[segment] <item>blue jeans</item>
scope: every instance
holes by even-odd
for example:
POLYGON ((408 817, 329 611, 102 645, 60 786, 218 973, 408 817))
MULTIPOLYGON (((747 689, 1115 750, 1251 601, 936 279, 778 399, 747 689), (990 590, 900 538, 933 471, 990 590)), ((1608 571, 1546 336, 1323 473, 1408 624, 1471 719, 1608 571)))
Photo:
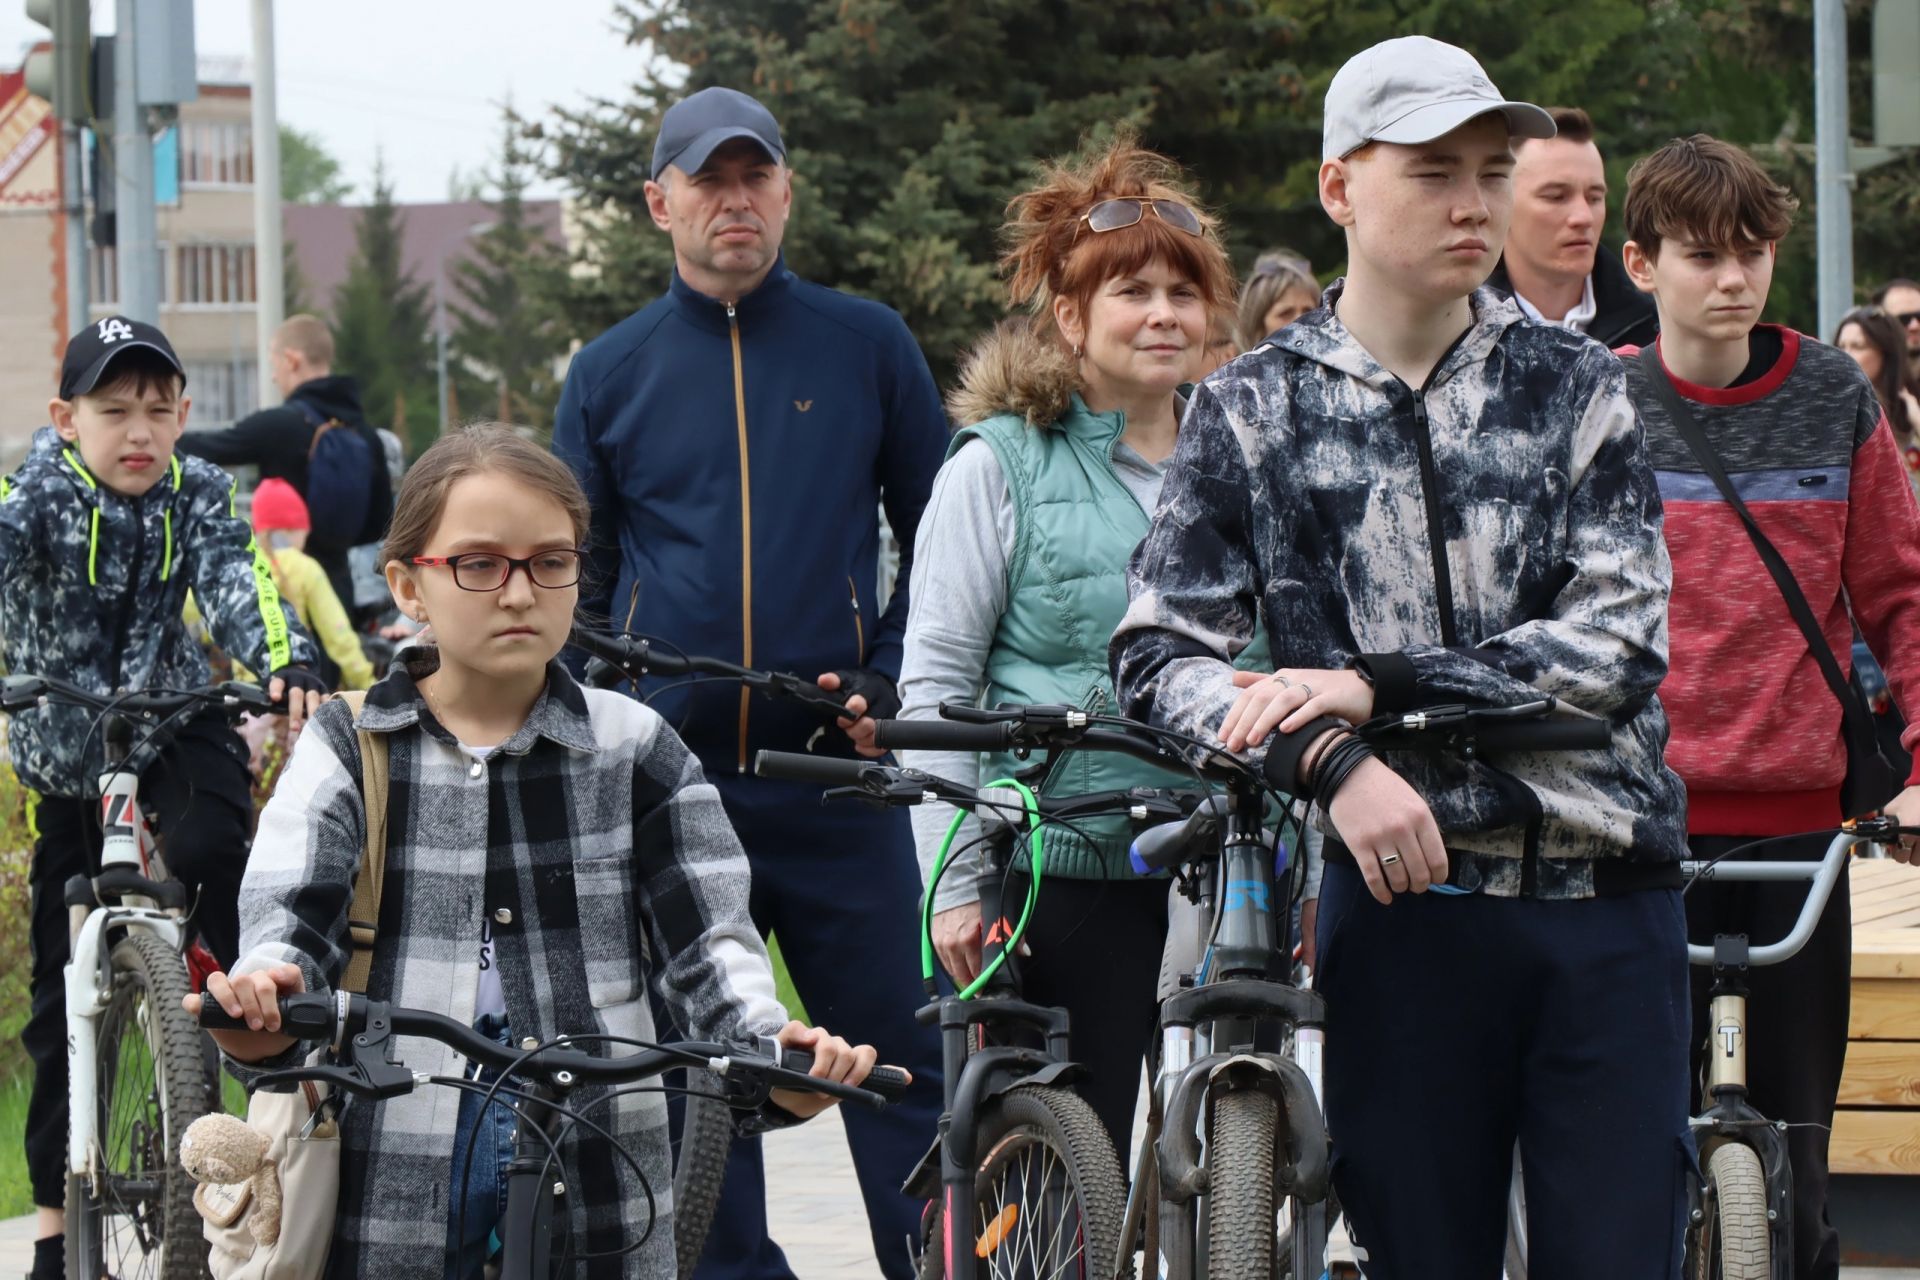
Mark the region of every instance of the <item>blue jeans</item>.
MULTIPOLYGON (((509 1096, 498 1096, 482 1117, 483 1094, 463 1089, 458 1115, 449 1186, 445 1280, 476 1280, 494 1248, 493 1234, 504 1215, 507 1197, 506 1170, 513 1156, 513 1133, 518 1119, 509 1096)), ((512 1044, 505 1015, 482 1015, 472 1024, 477 1031, 503 1045, 512 1044)), ((489 1067, 467 1073, 479 1084, 490 1085, 500 1074, 489 1067)))

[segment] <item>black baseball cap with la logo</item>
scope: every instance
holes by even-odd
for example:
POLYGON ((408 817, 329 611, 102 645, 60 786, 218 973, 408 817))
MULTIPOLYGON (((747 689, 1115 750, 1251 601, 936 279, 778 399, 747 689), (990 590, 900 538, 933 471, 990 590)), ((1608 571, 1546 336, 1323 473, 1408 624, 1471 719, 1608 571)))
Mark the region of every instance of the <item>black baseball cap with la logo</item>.
POLYGON ((113 361, 128 351, 143 348, 158 352, 179 375, 184 386, 186 375, 179 359, 164 334, 156 326, 117 315, 97 320, 70 338, 63 363, 59 391, 59 399, 68 400, 89 393, 98 385, 113 361))

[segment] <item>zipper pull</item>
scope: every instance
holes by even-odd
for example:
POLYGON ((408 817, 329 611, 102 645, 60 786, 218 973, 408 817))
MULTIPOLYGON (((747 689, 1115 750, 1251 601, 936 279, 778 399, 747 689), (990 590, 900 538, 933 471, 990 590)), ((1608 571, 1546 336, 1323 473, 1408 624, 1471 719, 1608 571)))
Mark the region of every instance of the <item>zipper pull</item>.
POLYGON ((735 304, 730 302, 726 306, 726 313, 730 323, 731 324, 735 323, 736 317, 736 308, 735 304))

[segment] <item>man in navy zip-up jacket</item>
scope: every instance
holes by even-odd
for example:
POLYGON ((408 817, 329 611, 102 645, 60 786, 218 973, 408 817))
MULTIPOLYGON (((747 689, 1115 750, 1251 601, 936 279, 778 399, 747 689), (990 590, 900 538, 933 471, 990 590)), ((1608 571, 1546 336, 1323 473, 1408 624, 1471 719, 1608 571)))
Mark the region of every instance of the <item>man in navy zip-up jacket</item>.
MULTIPOLYGON (((579 474, 593 507, 591 563, 581 609, 696 654, 812 676, 852 694, 850 710, 891 715, 900 665, 914 532, 947 443, 946 421, 927 364, 901 318, 887 307, 798 280, 778 253, 792 192, 777 124, 758 102, 728 89, 706 89, 675 105, 664 118, 647 194, 654 221, 673 236, 677 265, 668 294, 610 329, 574 358, 557 413, 553 447, 579 474), (877 606, 880 505, 903 550, 892 602, 877 606)), ((850 756, 871 734, 871 717, 844 733, 803 708, 718 682, 645 689, 714 781, 751 860, 755 922, 775 934, 808 1011, 915 1073, 915 1087, 901 1106, 845 1118, 881 1268, 889 1278, 912 1275, 906 1240, 918 1231, 920 1207, 898 1190, 934 1135, 940 1097, 938 1041, 916 1025, 918 872, 902 814, 819 804, 817 787, 754 778, 751 759, 761 749, 850 756)), ((759 1140, 736 1140, 721 1204, 698 1276, 779 1280, 793 1274, 766 1232, 759 1140)))

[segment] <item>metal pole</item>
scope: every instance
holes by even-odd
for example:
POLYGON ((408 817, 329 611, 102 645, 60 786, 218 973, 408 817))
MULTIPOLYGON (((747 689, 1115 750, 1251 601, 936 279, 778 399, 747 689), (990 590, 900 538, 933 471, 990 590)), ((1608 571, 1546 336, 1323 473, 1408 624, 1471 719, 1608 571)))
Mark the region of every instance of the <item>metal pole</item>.
POLYGON ((1848 123, 1846 14, 1844 0, 1814 0, 1816 167, 1819 337, 1831 338, 1840 319, 1852 305, 1853 285, 1850 150, 1848 123))
POLYGON ((447 340, 443 292, 444 270, 437 270, 435 282, 435 337, 438 397, 439 435, 445 435, 449 427, 450 410, 449 399, 447 340))
POLYGON ((138 101, 135 38, 135 0, 118 0, 114 64, 115 91, 113 164, 117 203, 117 257, 120 301, 118 310, 129 318, 155 324, 159 322, 160 286, 152 143, 146 124, 146 108, 138 101))
POLYGON ((84 160, 84 130, 76 120, 62 120, 60 139, 62 159, 63 214, 65 220, 67 333, 71 334, 85 327, 90 321, 89 301, 90 279, 88 251, 89 243, 83 186, 84 160))
POLYGON ((256 341, 259 370, 257 385, 259 407, 266 407, 272 390, 271 351, 273 337, 285 317, 280 159, 276 94, 276 65, 272 0, 252 0, 254 80, 251 99, 256 267, 256 341))

